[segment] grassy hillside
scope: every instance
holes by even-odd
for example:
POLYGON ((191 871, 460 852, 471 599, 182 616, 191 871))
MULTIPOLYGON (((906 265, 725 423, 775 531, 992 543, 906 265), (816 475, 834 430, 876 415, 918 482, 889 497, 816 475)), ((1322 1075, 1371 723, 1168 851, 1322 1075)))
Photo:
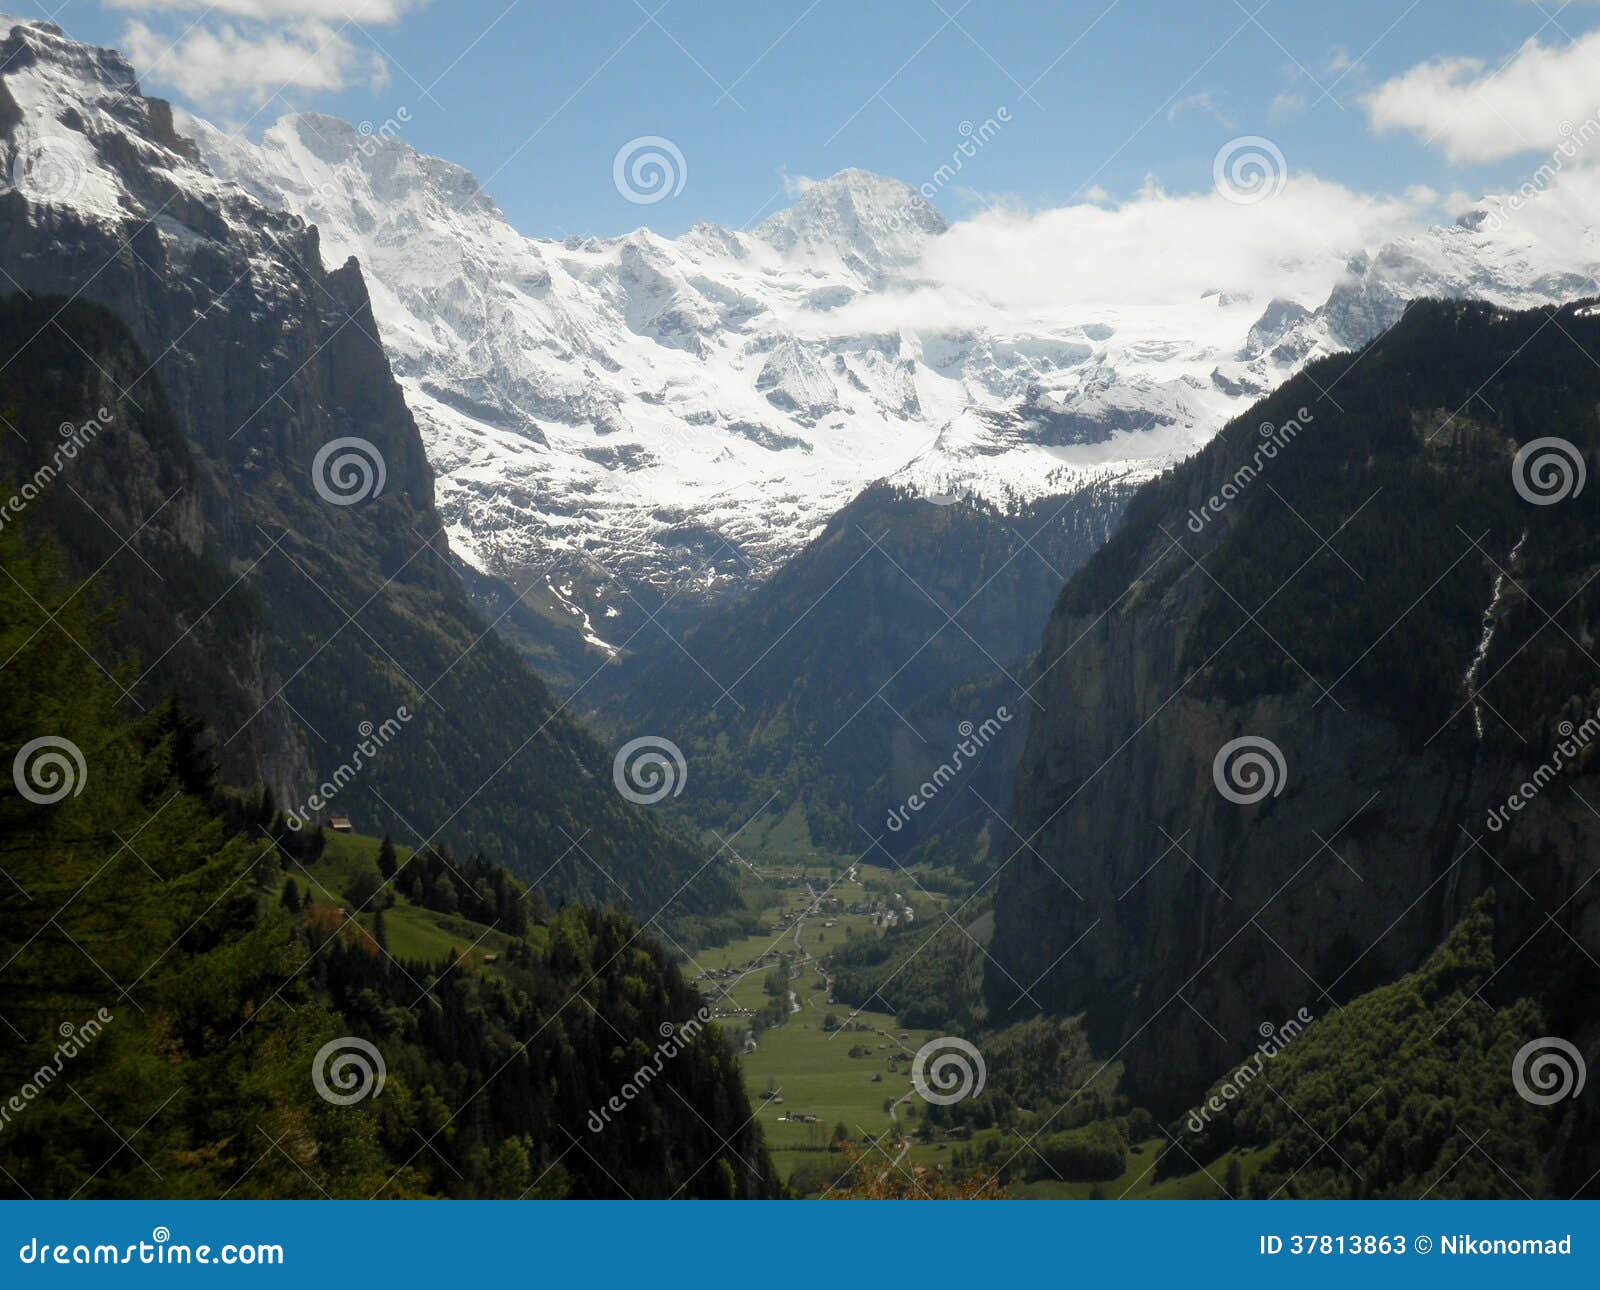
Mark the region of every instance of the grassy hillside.
POLYGON ((1538 1006, 1526 998, 1497 1005, 1484 996, 1496 970, 1491 897, 1484 897, 1422 968, 1317 1020, 1275 1056, 1263 1060, 1261 1077, 1242 1082, 1235 1071, 1215 1085, 1193 1116, 1168 1127, 1175 1140, 1164 1153, 1158 1174, 1191 1173, 1200 1162, 1212 1167, 1227 1152, 1248 1152, 1257 1163, 1250 1179, 1250 1195, 1349 1198, 1516 1198, 1554 1194, 1545 1156, 1553 1145, 1561 1107, 1538 1107, 1519 1095, 1513 1079, 1521 1046, 1545 1033, 1538 1006), (1214 1096, 1225 1109, 1202 1120, 1199 1113, 1214 1096))
POLYGON ((0 1080, 34 1090, 0 1133, 0 1194, 43 1198, 234 1197, 765 1197, 779 1190, 725 1037, 696 1019, 702 1001, 664 950, 621 914, 568 906, 552 914, 535 892, 487 861, 387 848, 370 838, 290 830, 262 792, 219 794, 197 722, 169 704, 145 716, 130 714, 120 684, 90 661, 112 627, 60 574, 57 554, 7 526, 0 537, 0 735, 29 791, 0 795, 0 990, 14 1042, 0 1050, 0 1080), (52 623, 83 647, 61 649, 44 629, 52 623), (644 1067, 655 1077, 621 1100, 644 1067), (621 1108, 594 1126, 614 1097, 621 1108))

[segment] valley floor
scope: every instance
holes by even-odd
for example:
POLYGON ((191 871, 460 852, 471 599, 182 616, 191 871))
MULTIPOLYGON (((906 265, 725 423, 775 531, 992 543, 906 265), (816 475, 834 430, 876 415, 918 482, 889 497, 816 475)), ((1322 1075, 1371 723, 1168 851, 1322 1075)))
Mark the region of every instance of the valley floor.
MULTIPOLYGON (((951 1163, 954 1152, 978 1161, 1001 1160, 1015 1149, 1016 1138, 998 1130, 918 1129, 928 1108, 911 1082, 912 1063, 920 1047, 940 1037, 939 1030, 904 1027, 891 1012, 855 1008, 836 999, 827 956, 853 938, 883 937, 886 911, 903 918, 905 887, 917 886, 916 875, 819 855, 809 862, 758 863, 746 873, 747 892, 767 898, 758 911, 766 924, 760 933, 723 945, 695 949, 686 970, 739 1048, 744 1082, 777 1170, 798 1195, 827 1197, 843 1185, 852 1150, 870 1163, 908 1171, 918 1166, 966 1175, 972 1167, 951 1163)), ((1208 1199, 1225 1197, 1226 1159, 1185 1175, 1157 1180, 1154 1167, 1165 1140, 1158 1137, 1131 1144, 1123 1175, 1097 1183, 1047 1179, 1011 1184, 1008 1194, 1019 1199, 1208 1199)), ((917 904, 941 911, 954 901, 919 888, 917 904)), ((1241 1155, 1239 1176, 1248 1180, 1257 1161, 1241 1155)), ((927 917, 929 934, 938 917, 927 917)))
POLYGON ((906 877, 882 867, 825 860, 812 864, 758 865, 760 886, 776 898, 760 911, 768 925, 761 933, 721 946, 695 950, 687 970, 710 1003, 713 1013, 741 1048, 745 1084, 780 1176, 790 1179, 799 1171, 803 1182, 825 1193, 844 1171, 845 1161, 834 1140, 841 1127, 850 1141, 899 1160, 908 1149, 900 1134, 914 1114, 911 1059, 936 1032, 902 1028, 890 1013, 852 1008, 835 1000, 825 957, 849 938, 881 935, 884 916, 904 918, 906 877))

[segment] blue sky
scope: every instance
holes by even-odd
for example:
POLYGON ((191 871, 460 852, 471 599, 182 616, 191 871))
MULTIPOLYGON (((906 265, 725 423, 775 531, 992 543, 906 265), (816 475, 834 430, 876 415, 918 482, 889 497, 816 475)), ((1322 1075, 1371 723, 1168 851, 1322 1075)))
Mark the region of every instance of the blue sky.
MULTIPOLYGON (((406 108, 408 141, 474 170, 518 227, 532 235, 613 234, 646 224, 670 235, 703 218, 739 227, 786 203, 784 176, 822 176, 856 165, 922 185, 962 142, 963 121, 978 125, 1004 107, 1010 119, 934 200, 952 218, 999 200, 1039 209, 1080 200, 1092 187, 1125 199, 1152 177, 1173 193, 1207 188, 1217 148, 1240 134, 1271 138, 1294 173, 1311 173, 1361 191, 1396 193, 1414 185, 1476 192, 1513 180, 1528 169, 1524 157, 1427 144, 1410 129, 1376 134, 1364 100, 1378 88, 1440 57, 1482 60, 1479 77, 1510 60, 1530 37, 1556 52, 1600 27, 1600 4, 1521 0, 1268 0, 972 0, 741 0, 589 0, 574 4, 495 0, 73 0, 36 7, 12 0, 13 12, 54 17, 73 36, 142 51, 147 91, 173 97, 213 120, 257 131, 287 109, 313 108, 376 124, 406 108), (622 144, 644 134, 671 139, 688 169, 681 193, 646 207, 625 201, 613 183, 613 160, 622 144)), ((1592 78, 1600 106, 1600 61, 1592 78)))

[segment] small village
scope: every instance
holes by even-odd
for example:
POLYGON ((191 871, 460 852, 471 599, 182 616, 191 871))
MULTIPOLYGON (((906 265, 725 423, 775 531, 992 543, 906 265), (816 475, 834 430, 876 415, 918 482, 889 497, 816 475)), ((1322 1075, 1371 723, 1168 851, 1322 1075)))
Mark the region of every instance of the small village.
POLYGON ((878 937, 910 926, 917 918, 902 874, 859 862, 831 875, 765 867, 756 875, 776 897, 762 933, 696 954, 689 966, 716 1020, 732 1032, 743 1053, 746 1085, 783 1170, 834 1151, 839 1140, 881 1141, 894 1157, 910 1149, 902 1120, 909 1117, 911 1059, 929 1036, 897 1025, 891 1014, 838 1002, 830 962, 831 951, 861 937, 878 937))

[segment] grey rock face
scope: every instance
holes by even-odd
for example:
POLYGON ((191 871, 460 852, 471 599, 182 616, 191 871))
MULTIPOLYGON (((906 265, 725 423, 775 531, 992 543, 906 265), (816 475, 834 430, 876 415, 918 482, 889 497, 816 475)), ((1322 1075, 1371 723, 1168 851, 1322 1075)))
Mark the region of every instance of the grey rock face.
MULTIPOLYGON (((463 849, 486 846, 506 866, 537 877, 562 898, 617 899, 617 885, 654 909, 700 862, 678 836, 620 800, 610 784, 610 760, 469 607, 434 504, 434 479, 412 416, 380 342, 361 268, 353 260, 325 269, 317 232, 298 216, 264 207, 241 188, 218 180, 175 133, 165 104, 141 97, 132 69, 113 51, 89 49, 45 24, 15 23, 0 42, 0 268, 13 289, 100 304, 126 324, 160 382, 194 453, 195 501, 204 520, 204 544, 259 604, 268 634, 263 642, 241 642, 241 655, 263 680, 282 678, 237 728, 216 731, 235 769, 269 779, 284 806, 301 802, 353 758, 351 750, 375 727, 405 708, 413 716, 401 734, 343 791, 337 809, 363 829, 463 849), (329 445, 352 440, 371 473, 346 475, 345 486, 317 458, 329 445), (572 839, 592 829, 591 864, 572 851, 572 839), (256 742, 251 767, 236 749, 256 742)), ((685 895, 679 908, 705 907, 726 897, 724 877, 714 871, 685 895)))
MULTIPOLYGON (((1122 529, 1069 585, 1044 636, 1038 696, 1016 789, 1013 839, 997 881, 990 1007, 1086 1012, 1100 1052, 1124 1064, 1129 1090, 1156 1108, 1174 1109, 1302 1006, 1319 1015, 1418 966, 1486 887, 1497 890, 1498 991, 1543 999, 1554 1032, 1595 1042, 1591 1012, 1575 1002, 1600 936, 1593 884, 1595 756, 1578 746, 1514 814, 1490 818, 1600 705, 1589 647, 1596 606, 1585 590, 1597 560, 1595 510, 1585 494, 1549 508, 1528 504, 1512 485, 1519 426, 1560 424, 1590 457, 1593 382, 1571 375, 1570 338, 1545 351, 1534 338, 1545 317, 1459 304, 1420 305, 1364 353, 1325 361, 1235 422, 1200 456, 1145 488, 1131 503, 1122 529), (1263 466, 1258 423, 1282 426, 1304 406, 1316 409, 1300 435, 1263 466), (1494 415, 1451 416, 1520 344, 1525 361, 1496 377, 1494 415), (1239 738, 1258 741, 1263 789, 1221 752, 1239 738), (1341 412, 1316 397, 1337 380, 1341 412)), ((1568 307, 1557 321, 1587 347, 1600 341, 1585 312, 1568 307)))

